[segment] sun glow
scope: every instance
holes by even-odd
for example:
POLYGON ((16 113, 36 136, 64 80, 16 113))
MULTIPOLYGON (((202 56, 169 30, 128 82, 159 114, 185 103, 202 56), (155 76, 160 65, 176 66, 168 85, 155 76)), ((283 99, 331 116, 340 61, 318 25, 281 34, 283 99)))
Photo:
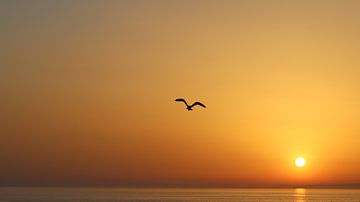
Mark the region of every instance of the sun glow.
POLYGON ((295 161, 296 166, 299 167, 304 167, 306 163, 305 159, 302 157, 297 157, 295 161))

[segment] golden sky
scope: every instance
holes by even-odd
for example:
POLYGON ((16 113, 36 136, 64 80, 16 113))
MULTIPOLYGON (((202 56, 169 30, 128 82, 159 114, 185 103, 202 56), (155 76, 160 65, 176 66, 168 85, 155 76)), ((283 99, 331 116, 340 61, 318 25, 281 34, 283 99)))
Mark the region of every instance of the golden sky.
POLYGON ((360 184, 360 173, 360 2, 355 0, 311 0, 297 1, 275 0, 211 1, 0 1, 0 185, 64 185, 169 186, 253 186, 337 184, 360 184), (189 113, 182 104, 173 101, 180 96, 191 101, 202 101, 208 109, 196 108, 189 113), (293 162, 300 155, 308 161, 305 167, 297 168, 293 162))

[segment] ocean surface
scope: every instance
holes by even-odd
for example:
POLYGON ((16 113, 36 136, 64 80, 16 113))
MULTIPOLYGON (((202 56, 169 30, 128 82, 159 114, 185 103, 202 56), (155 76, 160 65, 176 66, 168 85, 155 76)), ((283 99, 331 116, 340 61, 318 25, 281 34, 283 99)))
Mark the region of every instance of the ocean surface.
POLYGON ((10 187, 2 187, 0 190, 0 201, 63 201, 67 202, 74 201, 158 201, 205 201, 209 202, 216 201, 291 201, 297 202, 310 201, 355 201, 360 202, 360 189, 136 189, 114 188, 32 188, 10 187))

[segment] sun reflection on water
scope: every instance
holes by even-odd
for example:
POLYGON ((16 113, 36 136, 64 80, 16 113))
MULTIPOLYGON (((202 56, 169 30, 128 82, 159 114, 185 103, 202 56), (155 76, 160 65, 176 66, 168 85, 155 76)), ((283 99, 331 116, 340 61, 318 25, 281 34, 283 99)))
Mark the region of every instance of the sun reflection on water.
POLYGON ((294 192, 295 192, 295 200, 293 201, 298 202, 305 202, 306 190, 307 189, 301 188, 296 188, 294 192))

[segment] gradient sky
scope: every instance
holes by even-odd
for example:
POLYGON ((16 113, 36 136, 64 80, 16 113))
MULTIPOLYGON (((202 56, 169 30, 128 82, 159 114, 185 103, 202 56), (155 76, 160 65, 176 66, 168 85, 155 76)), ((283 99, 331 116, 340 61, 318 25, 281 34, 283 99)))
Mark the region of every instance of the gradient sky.
POLYGON ((159 186, 257 186, 319 184, 360 184, 360 0, 318 0, 288 1, 284 0, 202 1, 24 1, 2 0, 0 7, 0 185, 159 186), (187 112, 182 104, 173 102, 178 97, 204 102, 209 108, 187 112), (304 168, 295 168, 294 161, 297 156, 303 156, 308 162, 304 168))

